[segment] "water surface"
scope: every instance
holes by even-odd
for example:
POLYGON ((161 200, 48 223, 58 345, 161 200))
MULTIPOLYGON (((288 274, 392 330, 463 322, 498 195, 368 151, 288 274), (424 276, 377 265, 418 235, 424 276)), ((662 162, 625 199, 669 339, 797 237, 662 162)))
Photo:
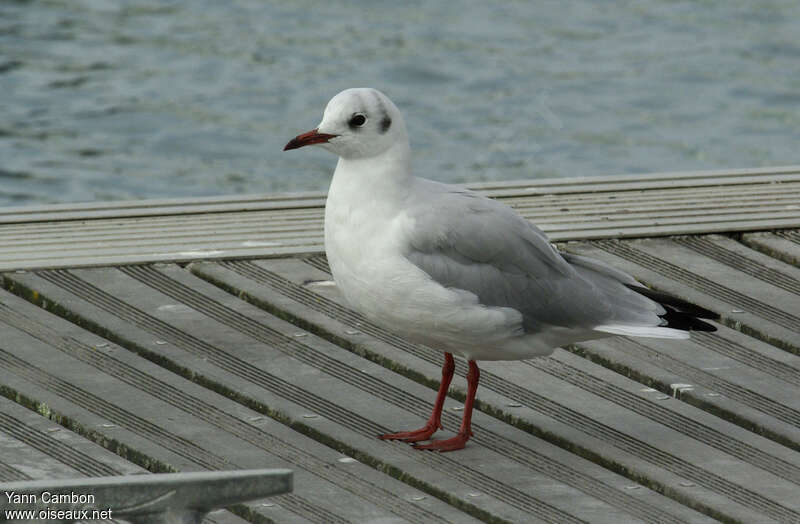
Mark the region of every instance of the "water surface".
POLYGON ((345 87, 370 86, 384 90, 406 114, 417 174, 449 182, 747 167, 800 163, 800 3, 793 0, 705 2, 658 1, 492 2, 425 2, 336 2, 241 0, 223 2, 200 0, 162 1, 60 0, 18 2, 0 1, 0 205, 326 189, 336 160, 324 151, 280 151, 289 138, 318 124, 327 99, 345 87))

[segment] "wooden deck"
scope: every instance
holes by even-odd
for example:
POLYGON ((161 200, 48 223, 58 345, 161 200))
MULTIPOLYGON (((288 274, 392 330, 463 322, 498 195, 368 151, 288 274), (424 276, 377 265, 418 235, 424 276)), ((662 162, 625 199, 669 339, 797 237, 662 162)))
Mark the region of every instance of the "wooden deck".
MULTIPOLYGON (((376 434, 420 425, 428 416, 440 375, 441 354, 406 341, 374 325, 350 309, 331 282, 321 243, 323 194, 55 206, 0 210, 0 481, 155 472, 287 467, 295 471, 295 492, 211 514, 212 522, 593 522, 800 522, 800 167, 774 169, 486 184, 476 188, 507 202, 541 226, 564 249, 609 261, 647 283, 722 314, 718 332, 695 334, 690 341, 612 338, 557 350, 553 357, 506 363, 483 362, 473 437, 464 451, 445 454, 419 452, 402 443, 379 441, 376 434)), ((447 433, 458 427, 465 388, 465 363, 460 361, 443 418, 447 433)))

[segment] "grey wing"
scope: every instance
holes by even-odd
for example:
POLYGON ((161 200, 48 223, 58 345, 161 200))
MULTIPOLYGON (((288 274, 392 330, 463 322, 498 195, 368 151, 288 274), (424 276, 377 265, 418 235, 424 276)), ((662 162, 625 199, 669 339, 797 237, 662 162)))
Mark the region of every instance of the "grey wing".
POLYGON ((625 283, 639 285, 632 277, 592 259, 559 253, 549 242, 543 232, 503 204, 468 191, 437 184, 429 187, 425 197, 412 210, 415 225, 407 258, 443 286, 465 290, 477 295, 481 303, 488 306, 512 307, 522 313, 526 332, 535 333, 548 326, 584 328, 615 322, 653 326, 659 323, 658 314, 663 312, 659 305, 625 287, 625 283))

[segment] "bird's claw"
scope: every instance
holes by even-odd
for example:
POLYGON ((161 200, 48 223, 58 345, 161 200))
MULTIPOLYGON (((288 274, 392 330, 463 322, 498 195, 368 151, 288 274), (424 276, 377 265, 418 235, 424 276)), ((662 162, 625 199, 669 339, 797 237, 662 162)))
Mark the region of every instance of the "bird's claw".
POLYGON ((378 438, 385 440, 398 440, 413 443, 427 440, 442 426, 438 425, 427 425, 417 430, 378 435, 378 438))
POLYGON ((469 437, 469 434, 464 434, 460 433, 454 437, 447 439, 433 441, 427 444, 413 444, 414 449, 432 451, 445 452, 458 450, 464 448, 469 437))

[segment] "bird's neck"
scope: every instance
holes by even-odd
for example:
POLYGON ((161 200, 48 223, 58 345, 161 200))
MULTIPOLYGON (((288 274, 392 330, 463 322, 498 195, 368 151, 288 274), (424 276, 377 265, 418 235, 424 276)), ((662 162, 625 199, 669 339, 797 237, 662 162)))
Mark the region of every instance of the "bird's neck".
POLYGON ((386 205, 403 200, 403 196, 407 193, 413 181, 410 162, 410 149, 407 141, 400 141, 377 156, 365 158, 340 158, 335 171, 329 192, 329 200, 347 202, 351 205, 368 200, 374 203, 382 203, 386 205))

